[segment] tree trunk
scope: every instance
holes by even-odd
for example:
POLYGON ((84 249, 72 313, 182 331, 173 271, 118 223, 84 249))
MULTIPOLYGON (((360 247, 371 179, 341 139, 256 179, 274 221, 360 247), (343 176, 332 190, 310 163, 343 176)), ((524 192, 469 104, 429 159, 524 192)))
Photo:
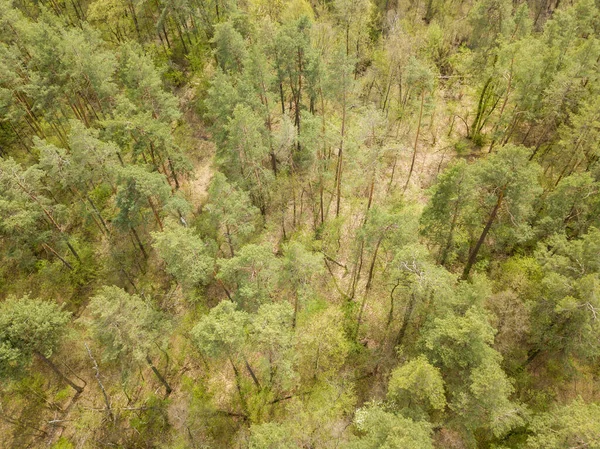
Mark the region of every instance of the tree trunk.
POLYGON ((255 374, 246 357, 244 357, 244 362, 247 370, 251 376, 256 387, 260 390, 261 388, 260 382, 255 374))
MULTIPOLYGON (((341 184, 343 161, 343 150, 345 134, 346 110, 346 87, 344 84, 343 97, 342 117, 341 134, 341 138, 339 151, 337 168, 336 173, 336 192, 337 196, 336 201, 336 219, 339 215, 341 195, 341 184)), ((343 83, 347 82, 344 78, 343 83)))
POLYGON ((491 77, 487 79, 482 90, 478 103, 477 111, 476 116, 472 125, 471 130, 472 134, 468 135, 469 138, 472 138, 475 134, 479 132, 479 125, 481 121, 483 114, 485 106, 485 97, 488 89, 492 81, 491 77))
POLYGON ((39 351, 35 351, 35 355, 37 356, 48 366, 66 383, 71 387, 80 395, 83 391, 84 387, 80 387, 65 376, 58 368, 53 362, 46 357, 39 351))
POLYGON ((58 257, 61 262, 70 270, 74 270, 73 269, 72 265, 68 262, 61 256, 51 247, 45 243, 42 243, 42 246, 46 249, 50 251, 52 253, 57 257, 58 257))
POLYGON ((148 196, 147 199, 152 211, 161 231, 164 231, 162 222, 158 213, 158 211, 150 196, 148 196))
POLYGON ((420 132, 422 118, 424 102, 424 98, 425 90, 423 90, 421 97, 420 109, 417 128, 414 145, 414 147, 411 164, 409 172, 403 191, 406 191, 410 181, 413 172, 416 159, 417 151, 418 140, 420 132))
POLYGON ((403 321, 396 340, 396 346, 400 346, 402 344, 412 313, 414 309, 415 301, 416 299, 414 294, 412 292, 404 314, 403 321))
POLYGON ((455 208, 452 219, 449 232, 448 238, 446 244, 441 253, 439 263, 440 265, 445 266, 448 254, 452 245, 456 224, 458 217, 458 213, 460 205, 460 201, 456 201, 455 208))
POLYGON ((400 280, 398 279, 397 283, 395 284, 390 293, 390 309, 388 314, 388 318, 386 324, 386 334, 393 319, 394 309, 394 293, 400 284, 400 280))
POLYGON ((112 411, 110 400, 107 393, 105 388, 100 378, 99 367, 95 359, 92 354, 90 349, 86 342, 84 344, 89 356, 93 364, 95 375, 96 380, 103 394, 104 399, 107 413, 111 421, 115 423, 115 417, 112 411))
POLYGON ((143 255, 144 259, 148 259, 148 255, 141 241, 137 232, 134 227, 130 227, 131 231, 135 239, 137 244, 143 255))
POLYGON ((372 281, 374 273, 374 269, 376 262, 378 252, 383 236, 378 239, 370 265, 368 275, 364 296, 361 305, 359 312, 355 334, 356 337, 358 337, 358 333, 362 320, 362 318, 366 304, 367 299, 372 285, 372 281))
POLYGON ((158 370, 153 363, 149 356, 147 354, 146 359, 147 363, 149 364, 153 372, 158 379, 165 388, 167 397, 171 394, 172 390, 171 386, 168 383, 161 373, 158 370))
POLYGON ((495 220, 498 211, 503 201, 506 187, 505 185, 500 191, 496 204, 489 217, 485 227, 482 232, 475 246, 470 255, 462 274, 461 279, 464 280, 468 279, 471 269, 476 260, 479 251, 491 227, 495 220))

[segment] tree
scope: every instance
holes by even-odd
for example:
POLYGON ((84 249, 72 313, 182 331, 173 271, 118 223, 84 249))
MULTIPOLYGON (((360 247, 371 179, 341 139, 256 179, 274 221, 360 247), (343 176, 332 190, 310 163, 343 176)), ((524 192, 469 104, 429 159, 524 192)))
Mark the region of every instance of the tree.
POLYGON ((231 298, 246 310, 254 310, 263 303, 271 301, 274 297, 282 262, 276 257, 268 244, 259 245, 247 244, 239 251, 236 256, 229 259, 222 259, 218 260, 219 271, 216 277, 232 289, 236 289, 231 298))
POLYGON ((465 161, 458 161, 445 170, 439 177, 431 190, 431 198, 421 216, 422 233, 433 243, 438 247, 437 262, 443 266, 450 265, 457 256, 456 252, 467 243, 468 236, 465 231, 466 223, 462 222, 466 217, 465 211, 472 201, 475 190, 475 180, 472 172, 465 161))
POLYGON ((600 286, 600 267, 596 256, 600 243, 600 231, 592 227, 589 232, 581 238, 569 241, 564 235, 557 235, 547 241, 546 245, 541 244, 537 253, 537 259, 541 265, 543 276, 538 285, 538 289, 531 305, 532 315, 531 345, 525 365, 529 364, 541 354, 551 355, 554 363, 561 363, 565 368, 575 363, 592 363, 600 355, 594 342, 600 331, 596 318, 600 305, 598 301, 598 290, 600 286))
MULTIPOLYGON (((247 397, 238 365, 239 359, 243 357, 243 352, 247 337, 247 329, 250 319, 248 312, 236 310, 236 305, 229 301, 223 301, 211 309, 191 330, 190 334, 197 348, 204 354, 218 361, 227 360, 232 367, 234 374, 236 387, 243 413, 248 415, 248 406, 247 397)), ((252 377, 257 378, 248 363, 247 369, 252 372, 252 377)))
POLYGON ((345 447, 356 449, 396 448, 407 447, 418 449, 430 449, 434 447, 431 437, 432 431, 430 424, 426 422, 415 422, 410 419, 395 415, 386 411, 379 404, 373 403, 356 411, 354 422, 356 428, 360 436, 356 442, 350 443, 345 447))
POLYGON ((298 320, 296 331, 295 346, 297 369, 303 381, 326 380, 332 378, 345 361, 350 349, 349 344, 345 336, 343 326, 343 316, 340 310, 333 306, 324 308, 322 305, 320 309, 306 311, 298 320))
POLYGON ((473 266, 477 259, 478 254, 489 232, 498 221, 509 221, 509 223, 496 230, 496 236, 511 245, 514 241, 523 241, 531 231, 527 220, 532 214, 532 203, 541 192, 538 182, 539 166, 528 161, 528 151, 521 147, 507 145, 474 167, 475 181, 478 188, 477 197, 478 205, 481 209, 476 212, 481 224, 485 224, 476 242, 472 242, 468 259, 462 274, 462 279, 467 279, 473 266))
POLYGON ((301 302, 311 298, 314 293, 313 283, 315 278, 324 272, 323 258, 316 254, 310 252, 299 242, 291 242, 284 246, 283 251, 282 269, 279 277, 279 281, 283 290, 293 299, 293 311, 294 309, 292 324, 295 328, 301 302))
POLYGON ((192 289, 197 286, 206 284, 210 278, 213 271, 214 264, 214 260, 210 255, 203 241, 194 233, 192 229, 179 226, 172 221, 167 221, 164 232, 155 232, 152 234, 154 241, 153 246, 157 251, 159 255, 166 265, 166 271, 173 276, 185 289, 192 289))
POLYGON ((411 177, 414 170, 423 116, 425 104, 425 98, 426 94, 432 95, 434 87, 434 75, 431 69, 416 58, 410 58, 407 68, 407 82, 415 92, 414 93, 420 97, 420 103, 413 150, 410 167, 406 182, 403 189, 406 190, 410 182, 411 177))
POLYGON ((172 392, 172 388, 164 376, 155 365, 151 357, 156 348, 163 353, 168 345, 168 335, 169 323, 164 314, 154 308, 151 303, 137 295, 131 295, 121 288, 114 286, 105 286, 91 298, 89 306, 91 318, 89 322, 89 326, 96 340, 100 343, 103 350, 103 359, 111 361, 117 361, 125 366, 132 361, 138 364, 148 364, 159 381, 165 388, 167 396, 172 392))
POLYGON ((148 171, 143 167, 130 165, 119 169, 120 186, 117 192, 116 201, 119 211, 114 221, 118 227, 132 233, 145 259, 148 255, 140 239, 136 229, 144 220, 144 212, 149 205, 160 231, 164 230, 160 212, 162 204, 166 202, 171 193, 164 176, 158 173, 148 171))
POLYGON ((216 172, 211 182, 208 192, 209 196, 208 201, 204 208, 211 229, 216 231, 215 238, 223 255, 227 252, 221 246, 226 245, 230 257, 234 257, 237 250, 248 241, 257 229, 259 221, 260 211, 253 206, 247 192, 237 189, 235 185, 230 184, 222 173, 216 172))
MULTIPOLYGON (((32 166, 25 169, 11 158, 0 160, 0 187, 3 193, 2 209, 9 214, 3 221, 6 231, 11 232, 17 231, 15 235, 17 239, 24 235, 20 232, 24 229, 26 236, 40 226, 39 222, 43 222, 48 225, 51 234, 56 235, 58 242, 63 241, 77 261, 81 263, 81 258, 72 244, 63 224, 59 222, 59 217, 64 217, 65 209, 63 205, 57 204, 45 195, 45 187, 42 180, 44 174, 37 166, 32 166)), ((72 269, 72 265, 53 248, 46 243, 51 252, 60 259, 67 268, 72 269)), ((48 234, 42 234, 45 238, 48 234)))
POLYGON ((32 299, 27 296, 18 299, 13 296, 0 304, 0 375, 22 374, 22 370, 28 368, 31 364, 34 356, 43 362, 55 372, 59 377, 79 394, 83 393, 83 388, 67 378, 50 358, 57 350, 67 331, 67 326, 70 321, 70 313, 63 310, 58 304, 37 299, 32 299))
POLYGON ((241 104, 236 106, 227 126, 229 137, 227 144, 218 154, 219 163, 223 171, 249 193, 254 203, 264 216, 269 201, 270 187, 273 177, 273 173, 265 167, 265 162, 269 160, 269 149, 264 136, 264 127, 261 117, 257 115, 247 106, 241 104))
MULTIPOLYGON (((504 436, 514 429, 524 424, 524 412, 520 404, 511 401, 510 396, 514 390, 510 381, 500 366, 501 355, 492 347, 495 331, 489 323, 486 312, 482 310, 481 304, 474 303, 463 314, 449 313, 445 318, 435 318, 425 335, 423 343, 427 349, 429 359, 444 372, 444 377, 449 395, 449 406, 460 418, 460 426, 467 439, 472 439, 479 433, 479 438, 485 440, 490 438, 489 432, 496 437, 504 436)), ((460 295, 469 302, 470 296, 477 293, 478 289, 467 289, 460 295)))
POLYGON ((528 437, 526 447, 532 449, 555 449, 567 447, 594 447, 600 445, 600 407, 594 403, 586 403, 580 398, 569 404, 555 407, 550 411, 533 418, 531 425, 532 434, 528 437))
POLYGON ((392 373, 388 386, 387 398, 398 411, 407 413, 412 418, 420 418, 419 413, 425 413, 425 417, 433 411, 442 411, 446 406, 444 383, 440 370, 429 363, 425 357, 421 356, 395 369, 392 373))
POLYGON ((231 22, 224 22, 214 25, 214 35, 212 42, 215 48, 214 53, 221 69, 226 73, 231 72, 235 73, 241 71, 246 58, 247 51, 244 39, 240 33, 236 30, 231 22))

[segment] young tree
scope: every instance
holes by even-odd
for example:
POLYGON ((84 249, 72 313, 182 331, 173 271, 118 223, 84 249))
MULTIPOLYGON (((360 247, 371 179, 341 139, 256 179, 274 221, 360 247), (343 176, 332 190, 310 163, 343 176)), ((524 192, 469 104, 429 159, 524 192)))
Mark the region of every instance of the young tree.
MULTIPOLYGON (((47 191, 42 181, 44 173, 35 165, 25 169, 11 158, 0 160, 0 188, 3 195, 2 208, 4 212, 9 214, 3 220, 5 230, 13 234, 17 241, 24 236, 19 230, 25 230, 24 235, 34 236, 34 241, 39 237, 34 234, 36 229, 49 227, 49 235, 54 235, 57 241, 64 242, 77 261, 82 262, 79 254, 71 243, 70 238, 65 229, 65 224, 60 222, 65 215, 65 208, 46 196, 47 191)), ((72 265, 53 248, 48 243, 44 243, 63 263, 67 268, 72 269, 72 265)), ((48 233, 41 234, 47 238, 48 233)))
MULTIPOLYGON (((196 346, 200 352, 219 362, 224 360, 229 362, 233 370, 241 407, 244 414, 248 416, 248 404, 247 393, 239 367, 239 362, 244 356, 244 349, 247 339, 247 329, 250 319, 248 312, 236 310, 236 304, 230 301, 223 301, 216 306, 193 327, 190 334, 196 346)), ((255 375, 248 362, 247 367, 255 379, 255 375)))
MULTIPOLYGON (((470 207, 475 191, 475 180, 472 172, 466 162, 461 160, 446 169, 440 176, 431 190, 432 195, 421 217, 422 233, 433 243, 438 247, 437 262, 444 267, 452 263, 457 256, 456 252, 460 251, 460 247, 465 245, 468 238, 464 228, 469 224, 462 221, 466 218, 465 210, 470 207)), ((464 253, 465 249, 460 252, 464 253)))
POLYGON ((162 206, 167 200, 171 193, 168 185, 163 175, 155 172, 151 172, 140 166, 129 165, 120 169, 119 174, 120 185, 116 197, 116 201, 119 211, 114 221, 119 228, 132 233, 144 257, 149 257, 136 229, 145 221, 144 212, 149 207, 160 230, 164 230, 160 211, 162 206))
POLYGON ((294 314, 293 314, 292 327, 296 326, 297 318, 301 303, 306 300, 311 298, 314 293, 314 289, 313 284, 318 276, 324 272, 323 257, 308 251, 300 242, 291 242, 283 247, 283 256, 281 273, 279 277, 279 281, 283 290, 292 298, 294 314))
POLYGON ((600 333, 600 327, 596 319, 600 306, 598 291, 600 284, 600 265, 596 256, 597 252, 600 248, 600 231, 592 227, 589 232, 580 239, 569 240, 563 235, 557 235, 540 245, 537 256, 542 268, 543 276, 531 305, 532 309, 531 347, 525 365, 529 364, 541 354, 548 354, 555 363, 559 363, 565 368, 575 363, 592 363, 599 355, 597 346, 593 343, 600 333))

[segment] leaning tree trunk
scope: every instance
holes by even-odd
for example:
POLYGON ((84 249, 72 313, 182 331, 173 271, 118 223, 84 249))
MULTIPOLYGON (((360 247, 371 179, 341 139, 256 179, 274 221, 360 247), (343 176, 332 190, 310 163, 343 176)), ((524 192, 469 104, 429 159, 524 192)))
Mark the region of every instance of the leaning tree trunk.
POLYGON ((479 251, 491 227, 495 220, 498 211, 502 203, 506 186, 504 186, 499 193, 498 198, 496 204, 489 217, 485 227, 480 236, 474 248, 470 253, 469 258, 465 267, 462 274, 461 279, 464 280, 468 279, 472 267, 476 260, 479 251))
POLYGON ((77 392, 77 394, 81 394, 84 387, 80 387, 65 376, 58 368, 55 364, 40 352, 36 350, 35 355, 54 371, 56 375, 60 378, 77 392))
POLYGON ((164 377, 158 370, 153 363, 149 356, 147 354, 146 359, 147 363, 149 364, 153 372, 160 382, 165 388, 167 397, 171 394, 172 390, 171 386, 168 383, 164 377))

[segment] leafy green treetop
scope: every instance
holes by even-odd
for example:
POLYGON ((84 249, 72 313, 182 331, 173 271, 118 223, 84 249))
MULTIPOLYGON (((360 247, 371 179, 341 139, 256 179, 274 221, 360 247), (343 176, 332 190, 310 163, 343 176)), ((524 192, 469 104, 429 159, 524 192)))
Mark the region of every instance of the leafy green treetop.
POLYGON ((20 298, 10 297, 0 304, 0 375, 7 376, 18 373, 23 369, 29 367, 34 355, 46 364, 64 381, 79 393, 83 392, 83 387, 78 386, 67 378, 50 359, 52 355, 58 348, 67 331, 67 326, 70 321, 70 313, 65 311, 57 303, 33 299, 26 296, 20 298))
POLYGON ((172 388, 155 366, 151 358, 152 352, 156 349, 165 351, 168 341, 168 336, 167 332, 170 326, 165 316, 157 310, 146 300, 137 295, 131 295, 121 288, 114 286, 105 286, 91 298, 89 308, 92 318, 88 323, 95 338, 102 345, 105 360, 115 360, 125 365, 133 361, 137 364, 147 363, 166 390, 167 394, 171 394, 172 388))

